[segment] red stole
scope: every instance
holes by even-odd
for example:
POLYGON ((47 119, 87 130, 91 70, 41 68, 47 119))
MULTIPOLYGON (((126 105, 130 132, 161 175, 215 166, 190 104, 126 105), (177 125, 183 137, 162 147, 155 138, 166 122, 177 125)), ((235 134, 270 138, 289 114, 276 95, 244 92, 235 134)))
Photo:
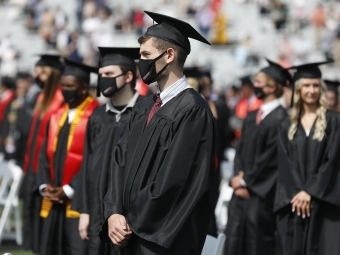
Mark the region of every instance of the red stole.
MULTIPOLYGON (((32 165, 34 173, 37 173, 38 169, 38 163, 39 153, 43 142, 45 137, 46 130, 47 124, 52 114, 56 112, 61 106, 64 100, 61 90, 61 88, 58 88, 50 105, 48 109, 41 120, 39 128, 38 135, 36 138, 35 148, 32 148, 33 138, 35 131, 38 119, 40 118, 40 112, 37 112, 34 114, 30 130, 30 132, 27 144, 27 148, 25 156, 24 169, 25 173, 27 173, 30 162, 32 161, 32 165), (33 158, 30 158, 32 149, 34 151, 33 158)), ((42 93, 38 98, 39 103, 43 98, 42 93)))
MULTIPOLYGON (((245 119, 247 117, 248 113, 248 112, 257 110, 261 107, 262 103, 262 100, 255 98, 254 99, 249 105, 248 103, 248 99, 246 98, 242 98, 236 106, 235 109, 235 115, 241 119, 245 119)), ((238 138, 241 136, 241 130, 235 130, 235 137, 238 138)))
POLYGON ((0 101, 0 126, 1 124, 2 123, 5 111, 10 102, 15 98, 15 92, 11 90, 7 90, 5 93, 7 94, 5 98, 2 98, 4 99, 0 101))
MULTIPOLYGON (((72 121, 68 138, 68 150, 64 164, 63 174, 62 181, 62 186, 70 183, 75 175, 79 172, 83 158, 83 154, 85 139, 86 129, 88 120, 94 109, 99 105, 98 102, 89 96, 81 105, 76 108, 76 114, 74 120, 72 121)), ((64 105, 63 107, 59 109, 56 113, 51 116, 47 140, 47 157, 49 161, 51 182, 54 183, 54 154, 57 146, 59 133, 61 128, 67 120, 68 110, 68 105, 64 105)))

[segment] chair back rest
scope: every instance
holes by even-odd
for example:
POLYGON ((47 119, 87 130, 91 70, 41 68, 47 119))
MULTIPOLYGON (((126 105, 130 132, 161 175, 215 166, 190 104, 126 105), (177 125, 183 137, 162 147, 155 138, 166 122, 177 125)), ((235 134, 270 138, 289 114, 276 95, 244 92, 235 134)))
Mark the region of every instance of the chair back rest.
POLYGON ((12 162, 0 161, 0 205, 5 205, 7 199, 9 199, 13 202, 20 186, 21 180, 23 176, 23 172, 21 168, 17 166, 12 162), (14 187, 15 190, 11 192, 11 191, 14 187))
POLYGON ((222 253, 226 238, 224 234, 218 234, 220 235, 216 238, 209 235, 207 235, 204 246, 202 251, 202 255, 222 255, 222 253))

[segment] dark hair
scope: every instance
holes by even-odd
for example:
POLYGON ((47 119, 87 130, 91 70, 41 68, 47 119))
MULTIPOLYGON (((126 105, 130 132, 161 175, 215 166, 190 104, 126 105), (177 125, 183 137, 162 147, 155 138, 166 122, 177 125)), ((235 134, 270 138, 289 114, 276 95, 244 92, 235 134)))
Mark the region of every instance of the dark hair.
POLYGON ((138 40, 139 44, 142 44, 150 39, 152 39, 153 44, 158 51, 163 52, 170 48, 172 48, 176 51, 177 55, 177 64, 181 67, 183 67, 188 55, 185 50, 181 47, 172 43, 169 42, 155 37, 147 36, 143 35, 145 36, 141 36, 138 40))
POLYGON ((43 93, 43 97, 42 101, 37 103, 34 112, 39 111, 43 116, 47 111, 54 98, 56 92, 60 85, 61 71, 57 69, 48 66, 44 66, 43 69, 43 73, 44 73, 48 76, 47 80, 44 84, 43 93))
POLYGON ((125 66, 120 66, 121 71, 126 74, 126 73, 130 71, 131 73, 132 71, 133 77, 130 83, 132 89, 135 89, 137 78, 136 72, 136 68, 133 68, 125 66))
POLYGON ((5 76, 6 77, 2 77, 1 81, 1 85, 7 88, 8 89, 15 89, 16 85, 15 83, 15 79, 11 77, 5 76))
POLYGON ((17 81, 19 79, 32 79, 32 77, 30 73, 28 72, 18 72, 16 77, 17 81))

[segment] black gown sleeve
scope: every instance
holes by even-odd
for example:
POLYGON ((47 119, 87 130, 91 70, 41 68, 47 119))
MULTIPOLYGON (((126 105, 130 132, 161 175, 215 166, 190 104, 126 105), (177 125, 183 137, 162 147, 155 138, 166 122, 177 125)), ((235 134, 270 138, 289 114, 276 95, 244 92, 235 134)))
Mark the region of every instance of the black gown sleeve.
POLYGON ((71 183, 74 183, 75 189, 74 197, 72 201, 72 207, 79 212, 84 214, 88 214, 88 199, 87 201, 88 195, 87 179, 88 171, 88 161, 91 156, 92 152, 91 143, 91 135, 92 131, 91 126, 91 116, 88 122, 86 130, 84 150, 83 157, 82 165, 80 170, 78 174, 73 178, 75 180, 71 183))
POLYGON ((246 181, 247 188, 262 198, 266 198, 275 185, 277 178, 277 138, 278 128, 267 128, 266 130, 262 130, 261 135, 259 132, 259 141, 264 144, 257 146, 261 146, 260 153, 257 154, 252 168, 249 169, 249 171, 245 172, 244 180, 246 181))
POLYGON ((326 149, 325 158, 324 162, 320 165, 319 170, 308 179, 302 188, 305 191, 313 197, 340 207, 340 170, 339 172, 340 164, 340 122, 338 116, 334 116, 331 123, 326 124, 331 126, 332 133, 328 136, 328 143, 326 149))
POLYGON ((211 205, 208 201, 213 202, 209 200, 210 192, 209 183, 214 174, 214 161, 216 141, 216 128, 213 116, 208 110, 199 107, 188 111, 180 122, 180 126, 172 140, 163 162, 154 181, 147 185, 139 192, 134 200, 130 202, 127 218, 133 233, 144 239, 158 244, 169 249, 195 207, 203 201, 205 202, 207 210, 211 209, 211 205))
POLYGON ((289 150, 289 146, 290 142, 288 138, 288 132, 290 123, 287 119, 279 128, 278 133, 278 176, 274 206, 274 210, 275 212, 284 207, 290 204, 292 198, 294 193, 296 193, 296 181, 293 173, 294 165, 291 159, 290 151, 289 150))
POLYGON ((122 202, 123 192, 124 174, 126 159, 127 146, 129 138, 130 130, 130 122, 127 131, 119 141, 113 151, 112 160, 113 158, 113 164, 111 164, 111 168, 108 174, 108 189, 106 194, 103 200, 104 206, 104 217, 106 221, 111 215, 116 214, 123 214, 123 206, 122 202))
POLYGON ((111 157, 113 162, 111 165, 110 171, 108 171, 108 176, 107 185, 108 189, 103 199, 104 209, 104 214, 103 216, 105 220, 99 235, 101 239, 107 242, 111 242, 108 236, 108 219, 111 215, 116 214, 123 215, 123 196, 124 174, 126 159, 127 145, 128 143, 132 118, 131 118, 126 132, 119 141, 115 147, 112 151, 112 155, 111 157))
POLYGON ((242 135, 242 134, 246 134, 247 124, 247 118, 243 123, 242 127, 241 135, 238 141, 237 141, 235 158, 234 161, 234 176, 239 175, 237 174, 241 171, 244 171, 244 167, 242 157, 242 152, 244 144, 244 135, 242 135))

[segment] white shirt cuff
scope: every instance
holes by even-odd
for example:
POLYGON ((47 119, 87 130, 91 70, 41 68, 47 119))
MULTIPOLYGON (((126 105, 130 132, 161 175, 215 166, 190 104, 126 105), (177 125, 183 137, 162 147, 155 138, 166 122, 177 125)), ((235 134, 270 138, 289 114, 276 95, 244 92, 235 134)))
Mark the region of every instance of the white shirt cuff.
POLYGON ((39 192, 42 197, 43 195, 44 197, 45 193, 43 190, 47 187, 47 184, 43 184, 39 186, 39 192))
POLYGON ((247 187, 247 185, 245 181, 244 182, 244 178, 243 180, 242 178, 240 182, 243 187, 247 187))
POLYGON ((62 187, 66 196, 70 199, 72 199, 74 195, 74 190, 71 186, 67 185, 65 185, 62 187))

